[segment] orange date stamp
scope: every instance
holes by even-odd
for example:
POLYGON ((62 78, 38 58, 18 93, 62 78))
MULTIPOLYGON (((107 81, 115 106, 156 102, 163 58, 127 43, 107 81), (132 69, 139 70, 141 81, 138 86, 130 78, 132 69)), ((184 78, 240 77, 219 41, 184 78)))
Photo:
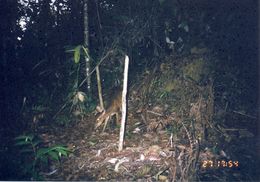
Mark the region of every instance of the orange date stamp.
POLYGON ((239 166, 239 161, 227 160, 229 161, 223 160, 203 160, 201 164, 201 167, 205 169, 208 168, 238 168, 239 166))

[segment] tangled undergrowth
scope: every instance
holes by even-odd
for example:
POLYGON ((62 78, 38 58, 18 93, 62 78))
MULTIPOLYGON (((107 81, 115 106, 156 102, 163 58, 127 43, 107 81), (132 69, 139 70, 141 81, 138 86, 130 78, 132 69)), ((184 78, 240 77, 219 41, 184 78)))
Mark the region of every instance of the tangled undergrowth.
POLYGON ((128 98, 128 115, 124 147, 122 153, 117 151, 119 128, 112 129, 112 118, 107 129, 104 133, 93 131, 96 118, 93 114, 81 115, 77 122, 67 124, 62 127, 52 126, 39 123, 33 127, 37 133, 48 147, 58 144, 67 146, 66 151, 72 151, 65 158, 53 153, 49 154, 59 160, 59 164, 51 159, 47 166, 39 170, 39 175, 47 180, 139 180, 143 179, 165 181, 179 180, 184 181, 216 181, 223 180, 230 181, 257 180, 256 168, 258 164, 256 150, 252 144, 255 140, 256 132, 252 127, 248 127, 252 123, 256 122, 256 113, 250 113, 244 112, 248 105, 241 105, 242 110, 234 107, 231 103, 235 103, 238 96, 232 90, 234 85, 228 85, 235 77, 230 72, 223 75, 218 75, 218 60, 212 53, 206 52, 202 54, 193 54, 178 56, 169 56, 159 65, 140 74, 136 80, 140 80, 130 86, 128 98), (222 82, 223 78, 227 82, 222 82))

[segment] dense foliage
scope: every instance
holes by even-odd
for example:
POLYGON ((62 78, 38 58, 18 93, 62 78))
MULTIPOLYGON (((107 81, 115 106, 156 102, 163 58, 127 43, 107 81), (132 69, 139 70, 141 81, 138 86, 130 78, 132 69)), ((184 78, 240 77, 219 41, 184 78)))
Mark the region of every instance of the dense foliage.
MULTIPOLYGON (((257 4, 255 0, 243 1, 210 1, 202 0, 197 2, 190 0, 133 0, 129 1, 103 0, 88 0, 89 32, 90 44, 88 52, 91 58, 92 70, 109 51, 113 51, 112 55, 102 62, 101 67, 102 80, 106 89, 116 84, 114 80, 120 80, 122 69, 122 52, 129 55, 131 60, 130 70, 130 82, 134 82, 135 77, 149 68, 159 66, 164 58, 170 55, 180 55, 189 54, 192 48, 201 46, 213 50, 220 61, 215 68, 215 82, 223 84, 215 89, 216 99, 227 99, 234 110, 242 110, 253 115, 257 112, 257 86, 258 82, 257 61, 257 4)), ((28 130, 35 131, 35 126, 39 120, 44 120, 47 124, 58 120, 63 126, 71 122, 71 116, 64 116, 59 113, 72 113, 82 119, 82 114, 75 113, 76 109, 86 113, 95 107, 95 101, 86 94, 86 84, 79 85, 85 78, 85 64, 81 57, 77 65, 74 61, 75 55, 69 51, 80 45, 84 45, 83 0, 0 0, 0 16, 1 20, 0 31, 0 75, 1 83, 0 101, 1 109, 0 116, 1 136, 3 143, 1 153, 7 153, 12 138, 28 130), (83 94, 87 99, 87 103, 82 104, 80 99, 83 94)), ((93 84, 93 97, 97 97, 96 91, 95 78, 93 73, 92 78, 93 84)), ((9 179, 12 174, 0 172, 1 179, 9 179)), ((11 165, 15 162, 11 156, 7 167, 10 172, 11 165)), ((224 107, 225 101, 219 103, 220 107, 224 107)), ((8 170, 1 166, 1 171, 8 170)), ((85 55, 82 50, 78 54, 85 55)))

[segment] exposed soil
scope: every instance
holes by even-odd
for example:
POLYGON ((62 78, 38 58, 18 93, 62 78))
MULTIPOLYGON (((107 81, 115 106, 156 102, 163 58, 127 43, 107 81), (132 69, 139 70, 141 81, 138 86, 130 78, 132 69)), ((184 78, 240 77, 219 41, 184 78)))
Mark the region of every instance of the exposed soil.
POLYGON ((46 180, 109 180, 113 179, 120 180, 127 180, 148 179, 152 180, 165 179, 165 180, 173 177, 171 173, 175 170, 176 165, 174 148, 179 151, 189 151, 189 144, 181 144, 181 141, 171 138, 171 135, 165 131, 144 133, 133 133, 133 131, 127 131, 124 144, 124 150, 118 153, 118 147, 119 129, 111 130, 107 129, 105 133, 98 132, 90 132, 92 129, 87 121, 82 121, 73 127, 60 129, 60 130, 40 134, 45 141, 54 144, 61 144, 66 145, 73 151, 68 158, 63 161, 61 166, 56 166, 46 173, 42 173, 46 180))

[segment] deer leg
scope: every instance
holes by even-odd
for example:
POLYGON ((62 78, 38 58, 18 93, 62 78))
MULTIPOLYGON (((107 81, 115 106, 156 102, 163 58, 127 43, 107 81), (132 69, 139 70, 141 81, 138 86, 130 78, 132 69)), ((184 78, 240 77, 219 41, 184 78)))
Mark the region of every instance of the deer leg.
POLYGON ((110 118, 110 116, 108 116, 105 120, 105 122, 102 132, 104 132, 107 125, 108 121, 110 118))
POLYGON ((120 124, 119 118, 119 114, 117 112, 116 115, 116 123, 118 127, 120 124))
POLYGON ((97 120, 96 126, 95 124, 95 129, 96 129, 104 122, 105 118, 105 116, 103 116, 107 113, 105 111, 97 118, 96 122, 97 120))

